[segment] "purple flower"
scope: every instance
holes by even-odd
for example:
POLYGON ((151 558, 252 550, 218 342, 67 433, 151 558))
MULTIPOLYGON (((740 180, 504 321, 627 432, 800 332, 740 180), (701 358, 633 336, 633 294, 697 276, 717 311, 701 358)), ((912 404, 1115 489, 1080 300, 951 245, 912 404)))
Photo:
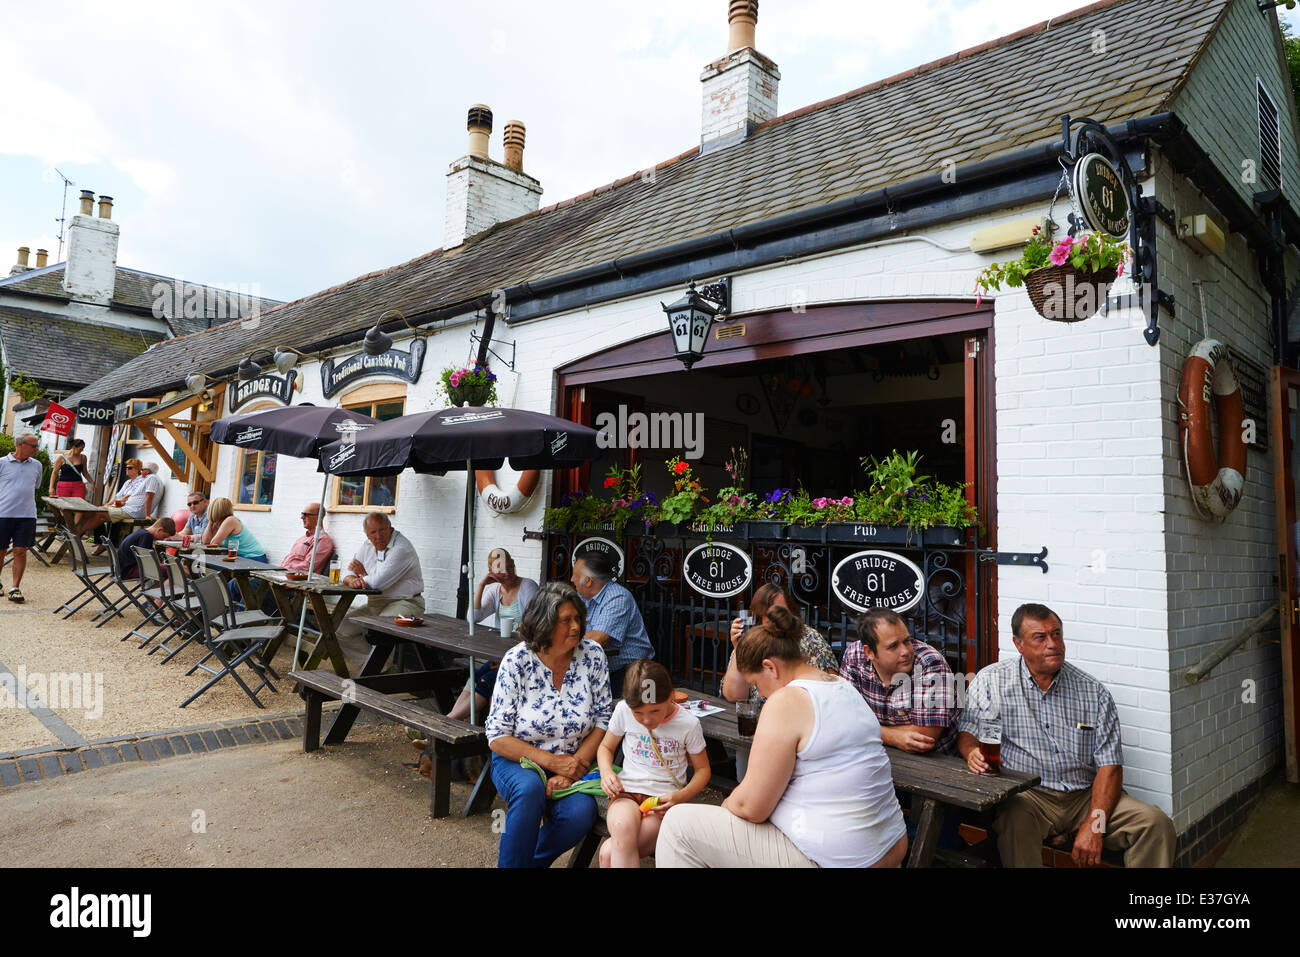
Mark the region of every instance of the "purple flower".
POLYGON ((766 496, 765 500, 768 504, 773 505, 779 504, 792 494, 792 490, 787 488, 778 488, 766 496))

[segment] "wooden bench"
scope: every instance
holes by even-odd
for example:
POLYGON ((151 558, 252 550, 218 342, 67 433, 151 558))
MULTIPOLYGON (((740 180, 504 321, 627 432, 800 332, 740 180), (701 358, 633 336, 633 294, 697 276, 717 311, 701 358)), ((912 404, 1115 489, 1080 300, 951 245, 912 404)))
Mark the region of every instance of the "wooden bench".
POLYGON ((329 670, 292 671, 290 675, 306 699, 306 719, 304 723, 304 752, 310 752, 320 748, 322 705, 327 700, 344 701, 361 709, 420 730, 433 745, 430 814, 435 818, 447 817, 450 809, 451 760, 489 752, 484 729, 446 716, 385 693, 385 687, 401 676, 394 675, 352 679, 343 678, 329 670))

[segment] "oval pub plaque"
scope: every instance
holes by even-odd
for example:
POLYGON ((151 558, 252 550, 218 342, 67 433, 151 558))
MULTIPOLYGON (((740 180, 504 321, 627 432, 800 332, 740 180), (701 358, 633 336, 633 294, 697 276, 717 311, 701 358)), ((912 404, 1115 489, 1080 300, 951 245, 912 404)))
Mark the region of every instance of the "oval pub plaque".
POLYGON ((571 555, 574 562, 589 554, 599 555, 613 568, 613 576, 616 581, 621 577, 624 558, 624 554, 621 548, 611 540, 601 537, 590 537, 576 544, 571 555))
POLYGON ((908 610, 918 604, 922 596, 924 577, 921 569, 908 559, 890 552, 875 550, 856 552, 842 560, 834 569, 831 582, 834 593, 848 606, 861 612, 876 608, 885 608, 898 613, 908 610))
POLYGON ((749 556, 737 547, 722 542, 709 542, 692 549, 683 559, 683 577, 689 587, 701 595, 712 598, 728 598, 747 589, 752 579, 752 564, 749 556))

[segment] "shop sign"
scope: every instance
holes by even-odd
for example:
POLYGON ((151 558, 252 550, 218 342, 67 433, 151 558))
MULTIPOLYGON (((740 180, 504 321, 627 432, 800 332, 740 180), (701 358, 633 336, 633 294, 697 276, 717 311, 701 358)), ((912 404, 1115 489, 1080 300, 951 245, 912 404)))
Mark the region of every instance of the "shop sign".
POLYGON ((752 581, 752 565, 749 555, 735 546, 719 542, 711 542, 698 546, 690 551, 683 560, 683 578, 687 585, 701 595, 711 598, 727 598, 746 590, 752 581))
POLYGON ((321 365, 322 388, 325 398, 332 397, 353 381, 368 376, 380 375, 401 379, 413 383, 419 380, 426 349, 424 339, 413 339, 409 351, 390 349, 379 355, 372 356, 362 352, 343 359, 337 363, 332 359, 325 360, 321 365))
POLYGON ((624 554, 617 544, 608 539, 600 537, 590 537, 578 543, 573 549, 572 558, 573 562, 590 555, 597 555, 603 558, 613 569, 613 575, 615 579, 621 578, 624 559, 624 554))
POLYGON ((250 380, 237 382, 231 387, 230 412, 235 412, 241 407, 256 398, 270 397, 288 406, 294 389, 298 370, 290 370, 286 375, 270 374, 260 375, 250 380))
POLYGON ((111 403, 88 401, 81 401, 78 405, 76 412, 76 419, 78 424, 101 426, 113 426, 116 421, 116 415, 115 406, 111 403))
POLYGON ((1127 190, 1119 170, 1110 160, 1100 154, 1090 153, 1081 158, 1075 166, 1073 177, 1074 194, 1086 226, 1093 231, 1105 233, 1116 239, 1122 239, 1128 235, 1131 212, 1127 190))
POLYGON ((861 612, 877 608, 884 608, 899 613, 910 609, 921 601, 924 584, 924 576, 920 568, 908 559, 894 553, 876 550, 856 552, 842 560, 833 571, 831 583, 833 592, 849 607, 861 612))

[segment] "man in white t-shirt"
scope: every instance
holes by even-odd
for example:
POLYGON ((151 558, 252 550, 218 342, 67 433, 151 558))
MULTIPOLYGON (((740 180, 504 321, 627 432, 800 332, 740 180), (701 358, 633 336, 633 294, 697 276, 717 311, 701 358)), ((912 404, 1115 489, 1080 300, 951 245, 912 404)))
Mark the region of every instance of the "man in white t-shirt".
POLYGON ((159 474, 159 467, 157 463, 146 461, 142 466, 141 475, 144 480, 145 491, 152 494, 151 505, 151 510, 147 512, 147 517, 155 517, 161 513, 163 494, 163 481, 159 474))
POLYGON ((351 607, 336 632, 340 646, 351 663, 361 665, 369 652, 369 643, 363 640, 364 628, 353 620, 356 616, 375 615, 394 617, 401 615, 424 615, 423 587, 424 582, 418 556, 409 540, 393 528, 387 514, 373 512, 366 516, 364 527, 367 540, 356 552, 341 583, 351 588, 379 590, 382 594, 369 596, 365 605, 351 607))

